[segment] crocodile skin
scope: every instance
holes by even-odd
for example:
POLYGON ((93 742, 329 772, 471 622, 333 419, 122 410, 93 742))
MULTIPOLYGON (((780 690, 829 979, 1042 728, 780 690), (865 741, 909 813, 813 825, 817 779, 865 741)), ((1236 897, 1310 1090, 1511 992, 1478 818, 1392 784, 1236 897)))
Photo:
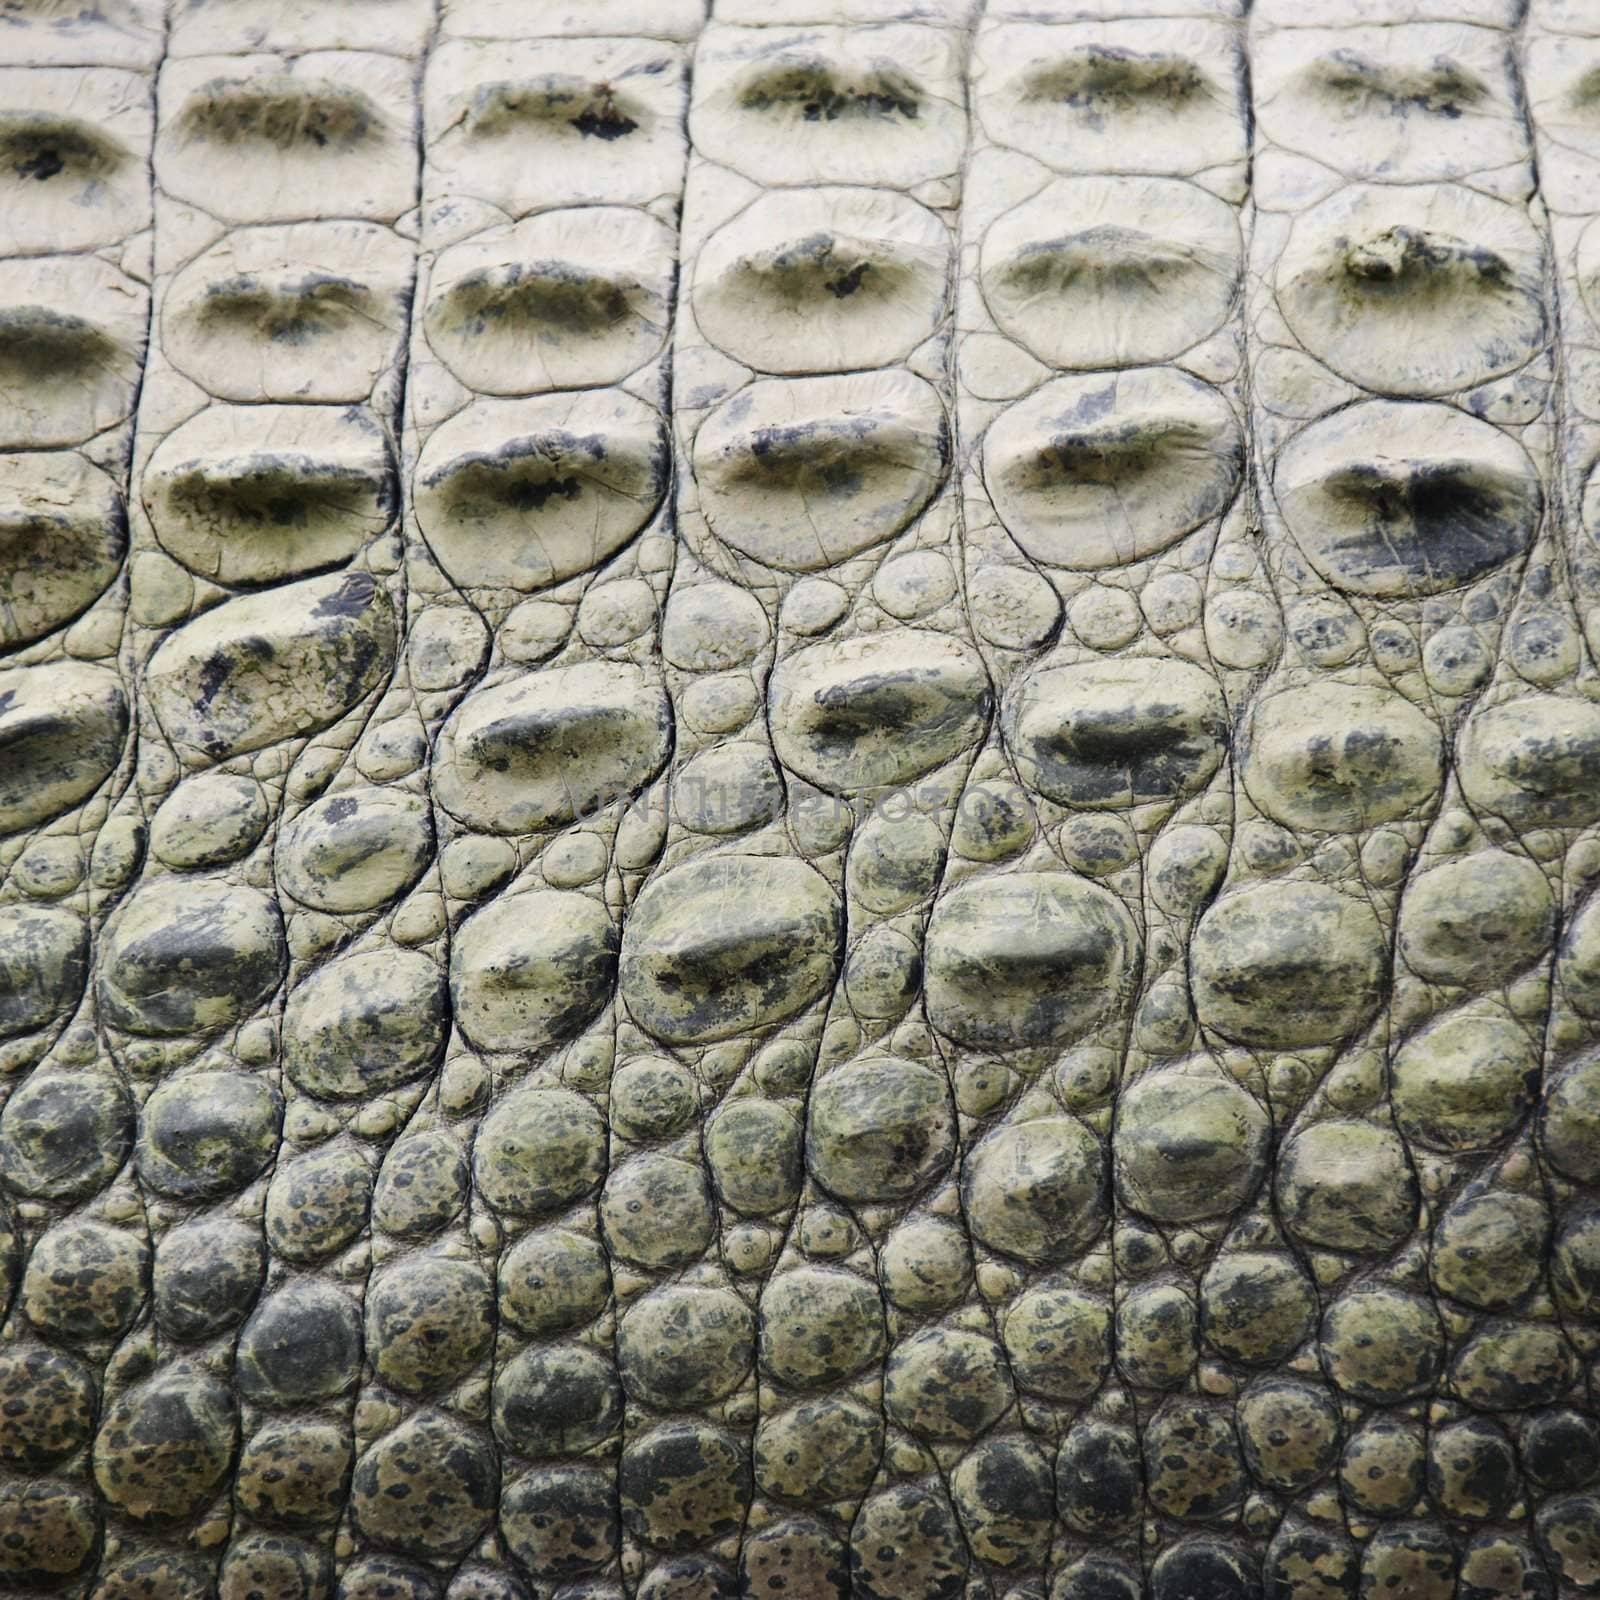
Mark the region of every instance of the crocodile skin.
POLYGON ((0 1594, 120 1600, 1568 1600, 1600 1579, 1600 454, 1600 2, 1588 0, 723 0, 400 0, 0 0, 0 1594))

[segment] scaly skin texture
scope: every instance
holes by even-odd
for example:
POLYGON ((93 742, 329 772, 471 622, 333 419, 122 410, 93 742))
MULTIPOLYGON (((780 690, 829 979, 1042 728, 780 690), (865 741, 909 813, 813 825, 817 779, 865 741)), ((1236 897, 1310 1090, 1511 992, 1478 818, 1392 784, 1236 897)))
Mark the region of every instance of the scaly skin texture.
POLYGON ((142 0, 0 0, 0 1594, 140 1600, 1547 1600, 1600 1590, 1600 898, 1600 15, 1588 0, 142 0))

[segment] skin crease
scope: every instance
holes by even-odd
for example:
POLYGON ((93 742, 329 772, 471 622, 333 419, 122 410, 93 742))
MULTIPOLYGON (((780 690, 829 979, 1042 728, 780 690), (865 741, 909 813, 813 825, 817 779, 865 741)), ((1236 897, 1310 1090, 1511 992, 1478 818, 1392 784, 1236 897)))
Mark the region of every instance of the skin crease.
POLYGON ((1600 1425, 1585 1376, 1600 1325, 1600 719, 1591 694, 1600 607, 1600 139, 1600 23, 1567 0, 915 0, 289 0, 19 0, 0 19, 0 1391, 0 1596, 679 1600, 1298 1600, 1383 1592, 1439 1600, 1587 1593, 1600 1584, 1600 1425))

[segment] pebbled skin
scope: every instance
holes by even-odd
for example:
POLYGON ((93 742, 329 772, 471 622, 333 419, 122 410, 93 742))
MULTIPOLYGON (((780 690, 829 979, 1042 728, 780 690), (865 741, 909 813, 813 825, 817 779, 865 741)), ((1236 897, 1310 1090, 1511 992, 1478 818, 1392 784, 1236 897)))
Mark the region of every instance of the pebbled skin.
POLYGON ((0 1594, 133 1600, 1561 1600, 1600 1589, 1600 910, 1600 735, 1593 618, 1600 615, 1600 17, 1585 0, 829 0, 182 0, 14 0, 0 30, 0 1594))

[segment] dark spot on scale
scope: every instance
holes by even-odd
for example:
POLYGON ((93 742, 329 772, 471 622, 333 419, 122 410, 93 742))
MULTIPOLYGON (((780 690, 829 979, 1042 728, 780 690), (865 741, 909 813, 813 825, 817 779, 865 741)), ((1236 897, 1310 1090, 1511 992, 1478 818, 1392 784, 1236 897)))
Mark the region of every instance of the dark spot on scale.
POLYGON ((598 138, 609 142, 623 138, 637 130, 639 125, 637 121, 618 111, 614 104, 607 100, 599 110, 587 109, 578 116, 570 119, 570 123, 582 136, 598 138))
POLYGON ((343 580, 338 589, 318 603, 312 614, 317 618, 338 617, 358 618, 371 606, 377 583, 370 574, 352 573, 343 580))
POLYGON ((581 493, 581 484, 575 477, 570 476, 541 482, 522 482, 509 487, 505 495, 505 503, 520 511, 541 510, 553 499, 575 501, 581 493))
POLYGON ((826 281, 826 289, 837 299, 842 299, 854 294, 861 286, 867 274, 871 269, 871 264, 864 261, 858 263, 843 275, 826 281))
POLYGON ((42 182, 56 176, 65 169, 65 161, 58 151, 50 146, 37 151, 30 159, 17 163, 15 169, 19 176, 42 182))

